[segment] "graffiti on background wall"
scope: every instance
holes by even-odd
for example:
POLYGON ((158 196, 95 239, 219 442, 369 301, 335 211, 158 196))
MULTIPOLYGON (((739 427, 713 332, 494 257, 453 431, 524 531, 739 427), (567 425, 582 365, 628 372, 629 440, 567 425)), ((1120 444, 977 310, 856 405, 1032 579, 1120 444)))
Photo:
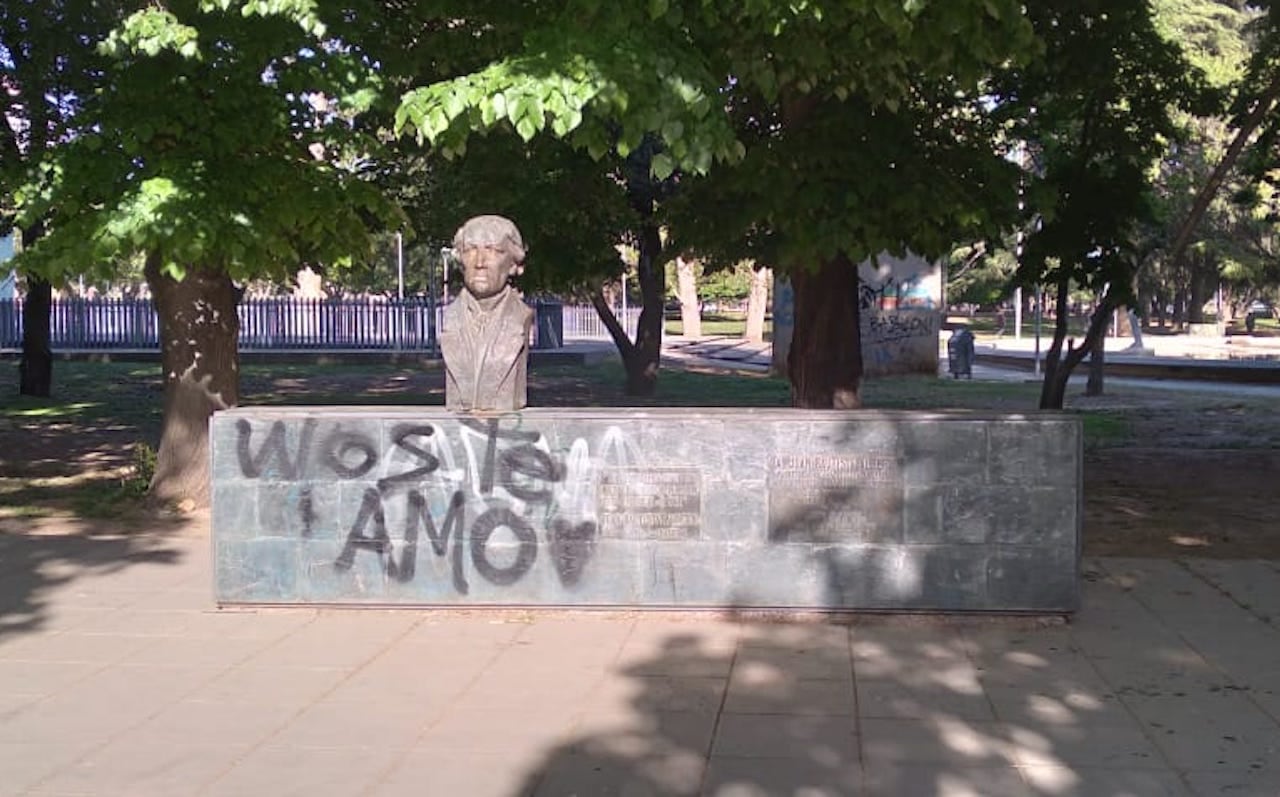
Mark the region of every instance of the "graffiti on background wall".
MULTIPOLYGON (((315 418, 296 422, 296 441, 290 448, 285 421, 275 420, 266 430, 243 419, 236 422, 236 462, 243 478, 298 482, 301 487, 294 509, 303 538, 311 537, 324 512, 342 504, 323 500, 314 491, 322 481, 325 492, 339 492, 342 481, 367 485, 352 517, 337 519, 346 530, 343 548, 332 565, 339 571, 351 570, 360 556, 377 555, 388 578, 403 583, 415 580, 420 552, 448 559, 454 590, 468 595, 472 576, 498 586, 514 585, 528 574, 541 556, 548 556, 563 586, 576 586, 591 559, 599 531, 589 470, 593 456, 586 440, 579 438, 563 456, 552 451, 544 434, 530 429, 504 428, 501 419, 458 418, 452 440, 443 427, 430 423, 404 423, 388 426, 383 440, 357 427, 337 425, 320 436, 315 418), (393 503, 402 525, 391 529, 388 520, 393 503)), ((633 464, 640 460, 616 427, 609 428, 599 441, 595 455, 600 461, 633 464)))
POLYGON ((901 258, 882 253, 876 257, 859 264, 860 290, 860 304, 863 310, 890 310, 898 308, 935 309, 941 305, 941 270, 938 264, 929 262, 911 253, 901 258))
MULTIPOLYGON (((901 258, 883 254, 859 264, 859 297, 864 367, 867 375, 909 372, 934 372, 937 368, 941 297, 941 270, 937 265, 911 254, 901 258)), ((790 283, 779 277, 774 290, 774 370, 784 372, 794 321, 794 298, 790 283)))
POLYGON ((940 314, 933 310, 900 309, 893 311, 865 310, 862 320, 864 372, 869 375, 918 372, 933 373, 938 367, 938 341, 940 314))

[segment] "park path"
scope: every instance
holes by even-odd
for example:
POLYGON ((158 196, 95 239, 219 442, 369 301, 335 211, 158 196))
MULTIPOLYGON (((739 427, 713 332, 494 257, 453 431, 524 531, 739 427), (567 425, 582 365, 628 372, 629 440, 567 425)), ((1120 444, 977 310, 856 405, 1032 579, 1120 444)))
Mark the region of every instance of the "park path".
POLYGON ((1090 560, 1086 564, 1083 607, 1075 619, 864 617, 851 624, 773 622, 724 614, 284 609, 216 609, 211 602, 211 556, 206 524, 198 516, 186 530, 165 534, 0 534, 0 795, 657 795, 1277 795, 1280 785, 1280 564, 1261 561, 1090 560))

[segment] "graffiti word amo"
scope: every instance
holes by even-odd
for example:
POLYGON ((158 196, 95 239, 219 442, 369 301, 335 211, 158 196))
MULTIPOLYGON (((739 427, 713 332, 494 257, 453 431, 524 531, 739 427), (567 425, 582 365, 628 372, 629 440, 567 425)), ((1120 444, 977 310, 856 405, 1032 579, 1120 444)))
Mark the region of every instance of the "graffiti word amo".
MULTIPOLYGON (((404 469, 383 475, 365 489, 342 551, 334 564, 340 570, 351 570, 359 552, 378 554, 387 576, 403 583, 415 579, 419 541, 424 533, 435 556, 450 556, 453 586, 461 595, 469 592, 464 563, 468 558, 477 575, 498 587, 514 584, 531 570, 540 552, 534 518, 541 517, 552 561, 563 584, 576 585, 593 551, 597 530, 595 522, 574 523, 555 514, 557 485, 566 478, 565 464, 547 451, 540 433, 500 428, 499 420, 458 419, 466 463, 456 463, 449 442, 434 424, 398 424, 391 428, 388 448, 362 431, 336 426, 317 441, 317 421, 308 418, 301 424, 294 449, 289 451, 285 423, 274 421, 258 449, 253 449, 253 426, 246 420, 237 421, 237 460, 242 474, 248 478, 306 479, 317 462, 339 481, 369 478, 386 459, 406 460, 404 469), (383 503, 402 493, 405 506, 400 558, 396 558, 383 503), (515 558, 507 564, 494 562, 489 543, 503 529, 516 540, 515 558), (433 516, 424 490, 429 486, 452 491, 441 519, 433 516), (477 513, 468 525, 468 508, 474 506, 477 513)), ((298 506, 305 538, 316 519, 311 483, 303 487, 298 506)))

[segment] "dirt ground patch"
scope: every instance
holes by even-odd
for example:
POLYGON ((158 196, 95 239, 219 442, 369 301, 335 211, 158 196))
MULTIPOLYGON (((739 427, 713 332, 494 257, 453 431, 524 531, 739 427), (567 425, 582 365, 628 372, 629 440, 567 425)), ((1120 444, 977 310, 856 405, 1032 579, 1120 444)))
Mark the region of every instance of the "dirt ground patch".
MULTIPOLYGON (((1241 397, 1228 393, 1184 393, 1171 390, 1116 388, 1099 398, 1069 397, 1068 408, 1086 415, 1084 546, 1087 555, 1280 559, 1280 402, 1273 399, 1241 397)), ((133 444, 140 440, 155 446, 158 426, 146 420, 109 424, 91 418, 52 423, 0 417, 0 531, 28 521, 3 509, 36 502, 75 514, 75 506, 99 500, 129 475, 133 444)), ((303 378, 246 378, 243 392, 248 403, 314 403, 325 397, 358 394, 369 402, 442 404, 443 379, 437 371, 400 372, 371 385, 366 376, 356 385, 337 371, 303 378)), ((530 404, 616 405, 623 402, 616 385, 604 385, 571 373, 531 374, 530 404)), ((139 523, 169 524, 171 519, 130 510, 114 520, 136 529, 139 523)), ((159 378, 134 385, 138 401, 159 406, 159 378)))

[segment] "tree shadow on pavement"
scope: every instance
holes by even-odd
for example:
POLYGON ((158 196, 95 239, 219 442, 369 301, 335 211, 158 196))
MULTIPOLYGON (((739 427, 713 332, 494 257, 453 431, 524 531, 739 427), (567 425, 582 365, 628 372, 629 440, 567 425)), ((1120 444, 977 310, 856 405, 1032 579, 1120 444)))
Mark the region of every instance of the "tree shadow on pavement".
MULTIPOLYGON (((176 518, 152 520, 145 531, 123 527, 117 523, 87 521, 70 518, 43 519, 39 521, 8 519, 0 521, 0 642, 44 630, 60 608, 71 606, 82 608, 110 608, 110 604, 95 598, 95 592, 105 589, 101 581, 136 565, 149 564, 175 565, 181 561, 184 554, 172 541, 190 520, 176 518), (99 583, 80 586, 76 582, 92 577, 99 583), (68 590, 75 585, 78 592, 68 590)), ((145 590, 145 581, 136 586, 145 590)))
MULTIPOLYGON (((614 668, 626 677, 606 678, 575 725, 572 737, 547 754, 514 795, 714 795, 718 797, 757 795, 913 795, 1111 793, 1105 783, 1098 792, 1083 791, 1090 776, 1072 769, 1070 747, 1087 745, 1090 721, 1114 709, 1104 687, 1073 668, 1060 675, 1043 667, 1038 688, 1019 695, 1005 689, 994 703, 983 682, 988 671, 998 678, 1033 677, 1039 654, 1050 655, 1068 634, 1066 628, 995 624, 968 635, 949 620, 934 618, 857 619, 850 625, 831 622, 784 623, 751 621, 698 624, 696 632, 631 637, 614 668), (1030 712, 1048 705, 1054 723, 1048 732, 1030 712)), ((1112 766, 1142 762, 1143 751, 1115 749, 1112 766)), ((651 627, 642 618, 636 633, 651 627)))

